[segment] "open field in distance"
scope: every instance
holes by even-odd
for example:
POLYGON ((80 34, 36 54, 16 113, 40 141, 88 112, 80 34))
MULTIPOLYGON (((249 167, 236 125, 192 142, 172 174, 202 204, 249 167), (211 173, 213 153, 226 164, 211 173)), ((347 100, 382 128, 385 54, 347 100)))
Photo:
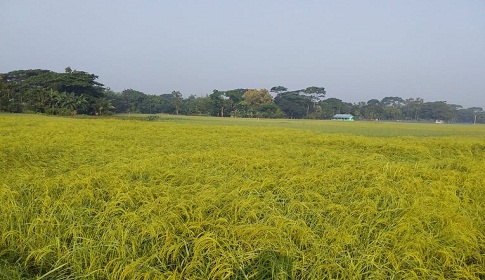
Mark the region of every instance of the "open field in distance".
POLYGON ((149 121, 146 115, 115 116, 108 118, 68 118, 33 115, 0 114, 0 253, 0 279, 368 279, 485 279, 485 126, 295 120, 240 119, 197 117, 160 116, 149 121))

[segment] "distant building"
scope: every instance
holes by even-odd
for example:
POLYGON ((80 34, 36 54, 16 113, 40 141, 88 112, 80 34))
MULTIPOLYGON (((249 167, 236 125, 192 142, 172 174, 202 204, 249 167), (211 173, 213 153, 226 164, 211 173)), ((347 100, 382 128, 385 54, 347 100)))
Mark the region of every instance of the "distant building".
POLYGON ((332 117, 332 120, 349 121, 354 121, 354 116, 350 114, 337 114, 332 117))

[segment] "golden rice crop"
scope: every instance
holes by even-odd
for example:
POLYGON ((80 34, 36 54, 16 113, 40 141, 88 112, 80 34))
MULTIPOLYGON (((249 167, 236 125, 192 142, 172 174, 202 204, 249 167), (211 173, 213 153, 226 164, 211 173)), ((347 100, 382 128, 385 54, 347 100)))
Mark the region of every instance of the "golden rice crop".
MULTIPOLYGON (((323 131, 299 129, 293 124, 286 128, 268 121, 252 125, 231 125, 231 120, 208 124, 193 122, 63 118, 20 115, 0 115, 0 279, 368 279, 485 279, 485 153, 484 126, 459 127, 462 135, 453 135, 453 126, 431 126, 448 136, 423 137, 430 126, 396 124, 402 129, 420 130, 418 136, 391 137, 328 133, 323 131)), ((340 123, 308 121, 307 125, 336 126, 340 123)), ((377 124, 371 128, 378 134, 391 127, 377 124)), ((357 122, 343 126, 354 126, 360 131, 367 124, 357 122)))

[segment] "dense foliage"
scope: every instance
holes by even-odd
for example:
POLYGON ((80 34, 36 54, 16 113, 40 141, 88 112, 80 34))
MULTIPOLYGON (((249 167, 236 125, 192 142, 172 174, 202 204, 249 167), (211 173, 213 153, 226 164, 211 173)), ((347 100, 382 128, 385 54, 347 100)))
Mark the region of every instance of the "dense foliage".
POLYGON ((481 107, 474 107, 465 109, 458 105, 448 104, 444 101, 426 102, 420 98, 385 97, 381 100, 374 99, 354 104, 343 101, 337 98, 325 98, 325 88, 312 86, 304 89, 290 91, 284 86, 275 86, 269 91, 265 89, 235 89, 223 91, 215 90, 209 94, 199 97, 192 95, 184 99, 180 91, 174 91, 170 94, 151 95, 132 89, 127 89, 118 93, 111 91, 96 81, 97 76, 81 71, 72 71, 68 66, 65 73, 57 73, 47 70, 21 70, 0 74, 0 111, 9 112, 35 112, 66 115, 72 113, 93 114, 100 115, 112 113, 138 113, 153 114, 157 113, 230 117, 261 118, 329 119, 334 115, 340 113, 353 114, 356 118, 370 120, 439 121, 466 123, 485 123, 485 113, 481 107))
POLYGON ((102 115, 110 111, 110 104, 105 98, 105 90, 102 84, 96 82, 97 76, 81 71, 66 71, 66 73, 58 73, 47 70, 38 70, 24 70, 14 71, 0 75, 0 111, 13 112, 39 112, 49 114, 69 114, 74 113, 102 115))
POLYGON ((44 116, 0 114, 0 151, 0 279, 351 279, 485 279, 485 147, 483 126, 447 126, 416 124, 364 122, 347 123, 305 120, 269 120, 162 116, 156 122, 108 119, 58 118, 44 116))

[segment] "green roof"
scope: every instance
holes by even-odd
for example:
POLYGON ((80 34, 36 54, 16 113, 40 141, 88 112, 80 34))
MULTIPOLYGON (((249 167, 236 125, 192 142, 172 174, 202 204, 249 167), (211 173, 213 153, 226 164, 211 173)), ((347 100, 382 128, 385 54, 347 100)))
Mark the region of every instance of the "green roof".
POLYGON ((350 114, 337 114, 332 117, 334 118, 353 118, 354 116, 350 114))

